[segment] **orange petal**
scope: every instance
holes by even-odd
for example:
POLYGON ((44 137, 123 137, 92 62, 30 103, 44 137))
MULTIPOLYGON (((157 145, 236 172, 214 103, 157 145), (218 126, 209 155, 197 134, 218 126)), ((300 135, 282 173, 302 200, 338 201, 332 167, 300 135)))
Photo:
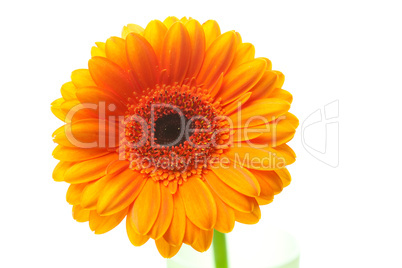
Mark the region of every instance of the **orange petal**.
POLYGON ((235 142, 248 141, 256 139, 263 134, 259 131, 261 130, 253 131, 255 129, 251 128, 246 128, 244 129, 238 129, 234 130, 233 137, 233 141, 235 142))
POLYGON ((71 75, 71 79, 76 88, 87 87, 96 86, 96 85, 88 69, 78 69, 74 71, 73 71, 71 75))
POLYGON ((178 188, 178 184, 177 180, 173 180, 175 181, 170 181, 168 186, 169 190, 172 195, 175 194, 178 188))
POLYGON ((131 34, 127 36, 126 43, 126 51, 129 63, 131 67, 132 73, 136 78, 143 89, 154 88, 158 81, 158 69, 159 63, 156 55, 152 47, 145 38, 138 34, 131 34))
POLYGON ((224 104, 225 113, 226 115, 230 115, 234 113, 235 112, 239 112, 238 108, 239 109, 241 109, 242 106, 243 108, 244 103, 246 103, 253 93, 249 92, 248 93, 242 94, 237 100, 225 105, 224 104))
POLYGON ((240 165, 251 169, 262 170, 270 170, 283 168, 287 165, 292 164, 295 160, 294 152, 285 144, 280 145, 274 148, 272 147, 257 148, 246 143, 242 143, 234 147, 229 150, 226 154, 230 160, 240 165))
POLYGON ((279 99, 271 98, 273 99, 265 99, 257 100, 249 104, 247 101, 247 106, 241 109, 240 113, 233 113, 230 117, 235 128, 250 127, 265 124, 277 118, 281 115, 286 113, 289 109, 290 105, 287 101, 279 99))
POLYGON ((118 157, 117 153, 109 153, 109 154, 92 159, 85 161, 77 163, 70 168, 65 174, 64 181, 74 184, 92 181, 100 178, 106 175, 106 170, 108 166, 111 162, 116 161, 118 157))
POLYGON ((160 254, 165 258, 171 258, 177 254, 181 247, 181 245, 177 246, 173 246, 168 243, 164 238, 161 238, 157 240, 156 239, 155 243, 160 254))
POLYGON ((196 241, 196 242, 191 245, 194 249, 200 252, 204 252, 208 250, 212 243, 213 237, 213 229, 211 230, 201 230, 197 240, 196 241))
POLYGON ((239 66, 227 74, 224 79, 221 89, 217 95, 217 97, 221 97, 223 104, 229 103, 239 97, 237 95, 243 94, 249 91, 259 80, 265 72, 266 64, 265 60, 256 59, 245 63, 239 66))
POLYGON ((183 242, 189 245, 190 245, 194 244, 199 236, 201 230, 195 225, 187 218, 186 221, 185 234, 183 240, 183 242))
POLYGON ((276 149, 282 152, 292 156, 294 158, 296 158, 296 155, 292 148, 286 144, 282 144, 280 145, 275 147, 275 149, 276 149))
POLYGON ((172 25, 167 32, 163 42, 161 58, 161 69, 166 69, 166 84, 170 84, 172 85, 176 83, 181 84, 183 81, 187 72, 190 63, 191 51, 191 43, 190 38, 185 26, 179 22, 172 25))
POLYGON ((73 100, 69 101, 64 101, 60 106, 60 111, 62 112, 63 116, 62 120, 68 123, 73 121, 85 119, 90 118, 97 118, 100 116, 99 115, 96 111, 96 107, 93 105, 85 103, 81 103, 77 100, 73 100))
POLYGON ((83 183, 79 184, 71 184, 68 189, 67 192, 66 196, 66 200, 69 204, 73 205, 77 205, 81 203, 81 195, 84 189, 87 185, 87 183, 83 183))
POLYGON ((241 43, 242 45, 242 38, 239 32, 235 32, 236 36, 236 41, 238 47, 241 43))
POLYGON ((130 241, 133 245, 138 247, 143 245, 144 244, 149 240, 149 236, 145 235, 142 235, 138 234, 133 226, 131 217, 131 213, 128 213, 126 221, 126 229, 128 237, 130 241))
POLYGON ((236 48, 236 36, 234 32, 230 31, 218 37, 210 46, 206 51, 204 61, 200 71, 197 78, 197 84, 203 84, 207 89, 214 84, 221 74, 226 72, 230 65, 233 59, 236 48))
POLYGON ((287 112, 289 113, 287 113, 284 115, 286 118, 286 120, 292 124, 294 128, 297 128, 299 125, 299 121, 297 117, 291 113, 287 112))
POLYGON ((122 68, 127 71, 130 67, 127 59, 126 48, 126 43, 124 39, 117 37, 110 37, 106 42, 105 49, 106 57, 118 65, 122 68))
POLYGON ((54 169, 52 176, 54 180, 60 182, 60 181, 64 181, 64 178, 65 174, 69 168, 70 168, 76 163, 74 162, 70 162, 60 161, 56 166, 54 169))
POLYGON ((213 20, 208 20, 202 25, 205 35, 206 49, 214 42, 217 37, 221 35, 220 27, 219 26, 217 22, 213 20))
MULTIPOLYGON (((104 118, 108 118, 109 115, 123 115, 127 108, 125 102, 128 101, 122 98, 124 96, 119 96, 109 91, 103 90, 99 88, 95 87, 89 87, 87 88, 81 88, 76 94, 79 101, 83 103, 95 104, 97 110, 104 109, 105 113, 104 118)), ((99 117, 103 117, 100 114, 99 117)))
POLYGON ((191 58, 189 68, 186 77, 189 78, 196 77, 199 72, 203 62, 205 53, 205 35, 202 27, 198 21, 191 19, 185 25, 189 34, 191 42, 191 58))
POLYGON ((260 205, 266 205, 272 203, 274 199, 273 198, 273 197, 266 199, 259 197, 257 197, 255 198, 258 204, 258 205, 262 206, 260 205))
POLYGON ((185 207, 187 217, 197 226, 202 229, 207 230, 211 229, 214 227, 216 220, 216 215, 217 211, 215 202, 213 197, 210 191, 202 180, 197 176, 193 176, 188 178, 186 182, 181 185, 178 192, 182 199, 185 207))
POLYGON ((108 181, 115 177, 112 175, 106 175, 98 180, 90 183, 86 186, 82 193, 81 198, 81 206, 86 209, 96 210, 97 203, 100 195, 108 181))
POLYGON ((136 230, 140 234, 144 235, 148 233, 155 222, 159 212, 160 206, 161 195, 160 186, 160 182, 155 182, 151 179, 147 179, 145 184, 141 192, 135 201, 134 205, 130 211, 133 225, 136 230))
MULTIPOLYGON (((271 195, 280 193, 283 189, 283 183, 281 179, 277 173, 276 174, 276 169, 275 171, 255 170, 250 171, 258 178, 258 180, 262 182, 267 189, 265 191, 270 192, 268 195, 271 195)), ((268 196, 267 197, 266 199, 270 197, 268 196)))
POLYGON ((269 146, 271 147, 275 147, 279 145, 287 142, 291 140, 295 134, 296 130, 291 121, 285 119, 286 115, 282 115, 276 120, 268 124, 245 129, 244 128, 245 133, 250 131, 256 134, 260 133, 261 135, 250 141, 253 145, 254 143, 257 147, 261 145, 265 147, 269 146), (283 117, 284 119, 280 119, 283 117))
POLYGON ((162 237, 166 232, 170 225, 171 224, 174 210, 174 204, 172 195, 170 192, 168 187, 162 186, 161 187, 161 203, 158 217, 155 222, 148 235, 154 239, 156 240, 162 237))
POLYGON ((272 177, 272 173, 277 176, 275 172, 273 171, 264 171, 254 170, 250 170, 258 181, 261 188, 261 192, 259 197, 268 200, 273 200, 274 195, 274 191, 272 186, 271 185, 269 177, 272 177))
POLYGON ((151 23, 150 21, 144 31, 144 38, 149 42, 156 54, 159 59, 161 55, 163 41, 166 33, 167 32, 167 28, 161 21, 157 20, 152 20, 151 23))
POLYGON ((81 199, 81 204, 84 208, 93 210, 96 209, 97 203, 100 195, 103 189, 105 188, 106 184, 118 174, 127 169, 129 164, 127 161, 115 161, 110 164, 106 169, 107 175, 103 177, 96 181, 89 183, 85 188, 82 194, 81 199))
POLYGON ((221 73, 218 78, 213 85, 209 88, 209 92, 214 99, 216 95, 216 93, 217 95, 220 90, 223 82, 224 75, 225 74, 221 73))
POLYGON ((106 172, 107 174, 111 174, 119 172, 119 173, 127 169, 129 169, 130 163, 131 162, 127 162, 129 161, 119 159, 118 161, 115 161, 111 163, 110 164, 107 168, 106 172))
POLYGON ((186 228, 186 222, 187 220, 184 205, 180 197, 176 194, 174 196, 173 194, 174 204, 174 211, 171 223, 168 229, 164 235, 165 240, 169 242, 169 244, 175 245, 176 246, 180 245, 183 241, 184 236, 186 228))
POLYGON ((118 146, 119 138, 119 132, 118 125, 113 122, 109 121, 94 119, 82 119, 84 120, 79 120, 73 123, 69 123, 57 129, 53 134, 53 140, 57 143, 64 146, 83 148, 113 148, 118 146))
POLYGON ((90 214, 90 210, 86 210, 84 209, 79 205, 74 205, 72 209, 72 214, 74 219, 79 222, 84 222, 89 221, 90 214))
POLYGON ((135 24, 128 24, 128 25, 123 27, 122 34, 122 38, 125 39, 130 33, 134 33, 139 34, 143 33, 144 29, 140 26, 135 24))
POLYGON ((284 74, 279 71, 274 71, 273 70, 274 74, 275 72, 278 78, 276 82, 276 88, 282 88, 283 84, 284 84, 285 78, 284 74))
POLYGON ((282 168, 282 169, 275 170, 275 171, 280 178, 283 184, 283 187, 287 187, 290 184, 291 180, 291 176, 289 172, 286 168, 282 168))
POLYGON ((95 46, 92 46, 91 51, 91 57, 99 56, 100 57, 106 57, 105 53, 102 50, 95 46))
POLYGON ((253 96, 249 99, 252 101, 267 98, 271 95, 272 91, 276 88, 279 82, 280 78, 277 72, 269 70, 266 70, 261 78, 255 86, 251 89, 252 95, 253 96))
POLYGON ((285 100, 290 103, 292 103, 293 97, 290 92, 287 91, 279 88, 276 88, 270 95, 271 98, 276 98, 285 100))
POLYGON ((174 16, 170 16, 166 18, 163 22, 163 23, 168 29, 176 22, 180 20, 176 17, 174 16))
POLYGON ((53 153, 53 157, 59 160, 66 161, 82 161, 102 156, 103 155, 109 154, 109 152, 104 149, 101 148, 85 149, 69 147, 59 145, 54 149, 53 153))
MULTIPOLYGON (((233 209, 224 203, 215 192, 211 188, 211 191, 214 197, 217 207, 217 220, 214 229, 222 233, 228 233, 232 231, 234 227, 235 222, 235 218, 233 209)), ((213 172, 208 172, 211 173, 213 172)))
POLYGON ((115 214, 107 216, 102 216, 100 215, 94 210, 91 211, 89 219, 89 225, 91 230, 95 232, 95 234, 102 234, 107 232, 111 230, 121 223, 121 221, 125 218, 127 214, 128 208, 125 209, 115 214))
POLYGON ((254 59, 255 53, 255 48, 252 44, 248 43, 241 43, 239 44, 238 45, 237 50, 234 57, 233 61, 229 69, 230 70, 231 70, 244 63, 250 61, 254 59))
POLYGON ((77 90, 75 86, 72 82, 66 82, 68 83, 63 84, 61 88, 61 94, 65 100, 72 100, 76 99, 76 92, 77 90))
POLYGON ((102 50, 104 51, 105 49, 105 43, 103 42, 95 42, 96 46, 102 50))
POLYGON ((236 221, 245 224, 254 224, 258 223, 261 218, 261 211, 259 206, 257 205, 255 205, 254 210, 250 213, 245 213, 237 211, 234 211, 236 221))
POLYGON ((185 24, 186 23, 193 18, 190 17, 188 18, 186 17, 182 17, 180 20, 181 22, 185 24))
POLYGON ((211 169, 222 181, 232 188, 241 193, 248 196, 254 197, 260 195, 260 187, 257 180, 251 172, 247 169, 239 165, 231 165, 231 166, 215 168, 211 169))
POLYGON ((57 99, 51 103, 51 112, 58 118, 63 121, 65 121, 66 113, 60 109, 62 104, 65 100, 62 98, 58 98, 60 99, 57 99))
POLYGON ((130 205, 140 193, 143 188, 146 181, 141 173, 130 169, 127 169, 116 175, 114 175, 114 178, 108 181, 103 190, 99 198, 97 205, 97 212, 101 215, 110 215, 122 210, 130 205))
POLYGON ((126 72, 120 66, 113 62, 108 59, 100 57, 93 57, 88 63, 90 73, 93 79, 99 87, 107 89, 113 92, 117 95, 127 97, 131 96, 135 89, 135 85, 126 72))
MULTIPOLYGON (((267 65, 266 70, 272 70, 272 62, 267 58, 263 57, 259 57, 259 59, 262 59, 266 61, 267 65)), ((274 72, 276 72, 275 70, 274 72)))
POLYGON ((223 202, 235 209, 244 212, 250 212, 254 209, 253 205, 253 201, 251 197, 246 196, 236 191, 225 183, 212 171, 208 171, 207 173, 203 175, 206 181, 211 188, 214 192, 223 202))
POLYGON ((91 49, 91 56, 93 57, 98 56, 102 57, 106 57, 105 50, 105 43, 101 42, 96 42, 96 46, 93 46, 91 49))

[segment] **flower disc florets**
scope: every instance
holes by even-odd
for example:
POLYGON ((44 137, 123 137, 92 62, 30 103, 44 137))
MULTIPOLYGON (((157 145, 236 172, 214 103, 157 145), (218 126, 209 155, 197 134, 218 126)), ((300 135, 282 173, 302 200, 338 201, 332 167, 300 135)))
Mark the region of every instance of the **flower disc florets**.
POLYGON ((193 174, 201 174, 203 170, 207 168, 210 162, 217 158, 229 144, 229 130, 227 120, 222 114, 222 109, 219 101, 214 102, 207 90, 194 86, 185 85, 167 86, 160 86, 156 85, 155 89, 144 91, 141 96, 134 96, 128 105, 128 110, 124 121, 125 131, 120 143, 120 156, 131 162, 131 168, 150 175, 156 180, 166 180, 166 186, 171 180, 179 179, 178 184, 193 174))

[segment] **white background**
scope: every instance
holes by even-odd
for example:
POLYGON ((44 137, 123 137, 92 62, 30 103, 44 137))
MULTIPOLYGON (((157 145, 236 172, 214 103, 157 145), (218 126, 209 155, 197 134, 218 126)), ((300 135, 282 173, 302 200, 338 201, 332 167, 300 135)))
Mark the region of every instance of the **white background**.
MULTIPOLYGON (((0 241, 0 267, 164 267, 166 261, 158 255, 152 241, 140 248, 133 247, 126 237, 124 224, 107 234, 98 236, 91 233, 87 224, 77 223, 71 218, 71 207, 65 201, 66 184, 53 182, 51 175, 56 162, 51 155, 54 146, 50 134, 62 123, 50 113, 50 102, 59 97, 61 84, 68 81, 71 71, 78 68, 86 68, 92 44, 114 35, 119 36, 123 25, 133 23, 145 26, 152 19, 164 19, 167 15, 190 16, 202 22, 209 19, 217 20, 223 31, 234 29, 242 34, 243 41, 254 43, 258 56, 266 56, 272 60, 274 69, 282 71, 286 77, 284 88, 293 94, 294 100, 291 110, 302 122, 311 114, 332 101, 339 100, 339 118, 334 118, 339 124, 339 166, 335 168, 328 166, 309 154, 303 145, 301 138, 302 126, 291 144, 298 156, 296 163, 289 168, 294 178, 292 184, 276 197, 274 203, 263 208, 262 224, 269 222, 285 229, 296 236, 301 246, 301 268, 352 267, 402 267, 401 171, 401 76, 402 72, 401 5, 395 1, 175 1, 47 1, 5 1, 0 4, 1 126, 0 241)), ((325 143, 325 122, 306 132, 306 141, 317 148, 325 143)), ((244 240, 244 247, 262 246, 250 245, 244 240)))

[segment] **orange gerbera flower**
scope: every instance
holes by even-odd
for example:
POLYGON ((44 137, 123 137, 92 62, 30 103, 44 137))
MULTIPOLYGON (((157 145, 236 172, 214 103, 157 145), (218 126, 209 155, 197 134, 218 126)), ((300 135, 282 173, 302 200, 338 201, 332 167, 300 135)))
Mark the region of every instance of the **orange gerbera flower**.
POLYGON ((221 34, 218 24, 211 20, 201 24, 193 19, 169 17, 163 22, 156 20, 150 22, 145 29, 131 23, 123 28, 122 38, 112 37, 92 48, 88 69, 73 70, 70 81, 61 87, 62 98, 52 102, 52 112, 67 124, 54 131, 53 139, 58 144, 52 155, 61 162, 54 168, 53 179, 70 183, 66 200, 73 205, 73 218, 80 222, 89 221, 90 228, 97 234, 108 232, 126 218, 127 234, 133 245, 140 246, 152 238, 162 256, 173 257, 184 242, 199 251, 206 251, 211 243, 214 229, 225 234, 233 229, 235 221, 248 224, 258 223, 261 215, 259 205, 268 204, 290 181, 290 175, 285 166, 294 162, 295 154, 286 144, 294 135, 298 122, 297 118, 288 112, 292 98, 291 94, 281 88, 284 81, 282 73, 271 70, 271 62, 265 58, 255 58, 253 44, 243 43, 239 33, 232 31, 221 34))

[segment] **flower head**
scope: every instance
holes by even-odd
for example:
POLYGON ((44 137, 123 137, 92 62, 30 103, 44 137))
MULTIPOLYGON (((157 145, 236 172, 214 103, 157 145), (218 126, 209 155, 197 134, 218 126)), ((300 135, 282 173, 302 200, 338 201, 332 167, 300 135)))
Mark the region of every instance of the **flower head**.
POLYGON ((218 24, 211 20, 201 24, 193 19, 169 17, 163 22, 156 20, 150 22, 145 29, 131 23, 123 28, 122 38, 112 36, 104 43, 98 42, 92 49, 87 69, 73 70, 70 81, 61 87, 62 98, 52 102, 52 112, 66 123, 53 133, 54 140, 58 145, 52 154, 60 161, 54 170, 53 176, 56 181, 64 181, 70 184, 66 200, 73 205, 73 218, 80 222, 89 221, 90 228, 97 234, 108 232, 126 218, 127 234, 133 245, 140 246, 152 238, 162 256, 173 257, 184 242, 199 251, 206 251, 210 246, 214 229, 227 234, 233 229, 235 221, 248 224, 257 223, 261 217, 260 206, 270 203, 275 195, 290 183, 290 175, 285 166, 294 162, 295 154, 286 143, 291 140, 298 125, 298 119, 288 112, 293 96, 281 88, 285 79, 281 72, 271 70, 271 62, 265 58, 255 58, 253 44, 242 42, 239 32, 231 31, 221 34, 218 24))

